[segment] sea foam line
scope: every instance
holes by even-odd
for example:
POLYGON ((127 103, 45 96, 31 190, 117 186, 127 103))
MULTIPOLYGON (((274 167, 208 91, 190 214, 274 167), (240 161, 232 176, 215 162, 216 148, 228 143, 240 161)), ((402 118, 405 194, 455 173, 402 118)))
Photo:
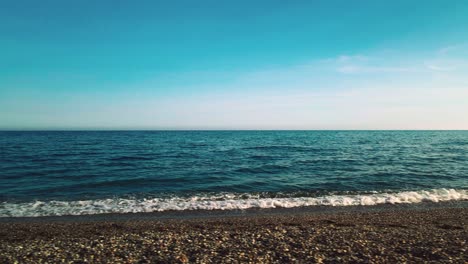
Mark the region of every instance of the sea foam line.
POLYGON ((256 198, 246 195, 248 198, 243 199, 237 194, 226 194, 221 196, 203 197, 195 196, 187 198, 178 198, 126 199, 122 198, 75 201, 38 201, 22 203, 12 203, 4 202, 0 204, 0 217, 27 217, 98 214, 113 213, 160 212, 174 210, 180 211, 187 210, 239 210, 253 208, 286 208, 310 206, 353 206, 357 205, 366 206, 382 204, 408 204, 424 202, 435 202, 468 200, 468 190, 444 189, 434 189, 419 191, 408 191, 393 193, 385 193, 346 195, 332 195, 317 197, 266 198, 256 198))

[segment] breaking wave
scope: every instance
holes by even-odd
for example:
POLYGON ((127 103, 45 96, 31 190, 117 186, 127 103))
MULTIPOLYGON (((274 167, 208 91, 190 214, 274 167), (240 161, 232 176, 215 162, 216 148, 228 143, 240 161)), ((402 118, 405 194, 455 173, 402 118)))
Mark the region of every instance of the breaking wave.
POLYGON ((232 194, 228 193, 209 196, 194 196, 186 198, 177 197, 167 198, 144 198, 138 199, 120 198, 74 201, 39 201, 20 203, 4 202, 0 204, 0 217, 29 217, 75 215, 84 215, 114 213, 131 213, 194 210, 240 210, 254 208, 286 208, 312 206, 367 206, 383 204, 408 204, 426 202, 461 201, 468 200, 468 190, 462 189, 434 189, 419 191, 407 191, 392 193, 357 194, 351 195, 328 195, 316 197, 292 197, 266 198, 250 194, 232 194))

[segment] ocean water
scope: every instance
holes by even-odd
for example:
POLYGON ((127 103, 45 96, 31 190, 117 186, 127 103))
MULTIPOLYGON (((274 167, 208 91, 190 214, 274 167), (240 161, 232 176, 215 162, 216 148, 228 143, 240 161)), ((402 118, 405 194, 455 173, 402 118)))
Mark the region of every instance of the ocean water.
POLYGON ((10 217, 166 211, 171 210, 221 210, 313 206, 337 206, 412 203, 468 200, 468 131, 60 131, 22 132, 0 131, 0 217, 10 217))

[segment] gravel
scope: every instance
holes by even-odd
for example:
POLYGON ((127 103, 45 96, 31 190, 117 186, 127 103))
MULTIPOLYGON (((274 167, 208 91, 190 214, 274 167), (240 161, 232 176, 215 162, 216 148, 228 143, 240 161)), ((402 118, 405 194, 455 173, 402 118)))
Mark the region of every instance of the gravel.
POLYGON ((467 230, 468 208, 439 208, 424 210, 401 210, 374 212, 309 213, 282 215, 235 216, 220 218, 205 218, 154 220, 148 220, 80 222, 20 222, 14 221, 0 223, 0 263, 343 263, 400 263, 404 262, 429 263, 467 263, 468 259, 466 254, 468 234, 467 230))

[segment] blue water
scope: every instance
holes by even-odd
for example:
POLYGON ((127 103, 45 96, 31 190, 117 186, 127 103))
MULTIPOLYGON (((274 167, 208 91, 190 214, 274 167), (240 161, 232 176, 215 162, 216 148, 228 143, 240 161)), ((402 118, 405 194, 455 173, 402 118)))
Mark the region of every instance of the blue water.
MULTIPOLYGON (((422 200, 445 193, 445 199, 466 199, 468 186, 468 131, 92 131, 8 132, 0 132, 0 216, 26 216, 163 210, 192 209, 236 209, 236 204, 243 203, 245 208, 260 207, 266 202, 270 202, 270 207, 291 207, 300 199, 323 197, 355 198, 370 197, 386 194, 384 203, 393 197, 405 194, 423 195, 422 200), (60 207, 73 207, 73 211, 64 211, 60 207), (152 206, 141 209, 150 201, 152 206)), ((298 206, 311 204, 298 202, 298 206)))

